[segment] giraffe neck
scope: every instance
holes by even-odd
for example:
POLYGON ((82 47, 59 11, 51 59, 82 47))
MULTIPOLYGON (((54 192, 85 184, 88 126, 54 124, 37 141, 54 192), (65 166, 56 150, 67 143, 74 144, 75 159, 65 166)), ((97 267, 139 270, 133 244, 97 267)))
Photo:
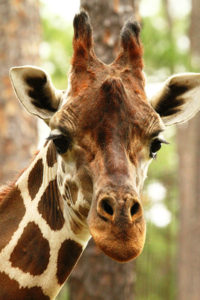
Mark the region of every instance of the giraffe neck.
POLYGON ((38 154, 29 167, 21 176, 13 186, 9 193, 3 198, 0 204, 0 300, 7 299, 13 300, 32 299, 54 299, 73 268, 85 247, 90 237, 85 217, 68 205, 67 201, 61 197, 58 189, 57 178, 57 162, 55 150, 50 141, 38 154))

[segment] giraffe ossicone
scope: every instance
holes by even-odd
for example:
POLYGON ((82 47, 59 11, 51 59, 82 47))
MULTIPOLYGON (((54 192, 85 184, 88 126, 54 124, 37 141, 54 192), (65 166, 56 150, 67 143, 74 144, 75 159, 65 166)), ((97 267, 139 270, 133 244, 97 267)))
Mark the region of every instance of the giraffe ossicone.
POLYGON ((0 191, 0 300, 45 299, 54 299, 75 265, 92 235, 97 245, 105 254, 118 261, 125 262, 138 256, 142 251, 145 240, 145 224, 141 199, 141 192, 149 164, 165 141, 159 136, 166 126, 187 121, 200 110, 200 74, 190 73, 175 75, 168 79, 159 93, 149 100, 146 95, 143 71, 142 48, 139 37, 140 28, 137 23, 128 21, 122 29, 120 51, 114 62, 109 65, 102 63, 96 56, 93 49, 92 29, 87 14, 83 10, 74 18, 74 33, 73 46, 74 50, 70 75, 70 88, 67 92, 57 90, 53 85, 49 76, 40 68, 29 66, 11 68, 10 75, 15 93, 25 108, 32 114, 44 120, 51 130, 50 136, 30 165, 15 182, 0 191))

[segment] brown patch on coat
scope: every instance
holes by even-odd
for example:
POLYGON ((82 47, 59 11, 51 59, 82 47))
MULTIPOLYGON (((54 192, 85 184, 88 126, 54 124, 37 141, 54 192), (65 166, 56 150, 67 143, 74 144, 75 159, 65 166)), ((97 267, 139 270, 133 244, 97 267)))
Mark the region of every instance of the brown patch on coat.
POLYGON ((85 218, 81 213, 80 215, 80 212, 74 209, 74 213, 79 219, 83 221, 85 218))
POLYGON ((65 194, 62 194, 62 198, 67 202, 68 202, 68 200, 65 194))
POLYGON ((30 273, 32 275, 39 275, 43 273, 46 269, 48 265, 50 256, 50 249, 48 241, 43 237, 41 232, 38 226, 34 222, 30 222, 24 230, 22 235, 19 240, 10 257, 10 261, 13 267, 19 268, 21 270, 26 273, 30 273))
POLYGON ((57 179, 50 181, 48 186, 42 196, 40 201, 38 205, 38 210, 39 212, 46 221, 52 230, 58 230, 62 229, 63 226, 65 221, 63 215, 62 210, 60 204, 60 195, 58 189, 57 183, 57 179))
POLYGON ((17 230, 19 224, 23 217, 25 213, 25 208, 21 194, 20 190, 16 187, 11 186, 1 191, 0 199, 2 198, 1 202, 0 203, 0 250, 4 248, 7 245, 15 231, 17 230))
POLYGON ((47 152, 47 156, 46 158, 48 167, 53 167, 53 165, 57 162, 56 151, 55 147, 53 143, 54 142, 50 142, 47 152))
POLYGON ((80 214, 86 218, 88 217, 89 209, 90 208, 79 205, 79 210, 80 214))
POLYGON ((70 221, 70 225, 71 229, 75 235, 79 233, 80 233, 81 229, 82 229, 82 225, 78 222, 77 222, 73 219, 70 221))
POLYGON ((42 159, 39 159, 34 166, 29 175, 28 182, 28 187, 29 193, 31 197, 32 201, 34 199, 42 184, 43 178, 43 163, 42 159))
POLYGON ((65 193, 68 198, 69 196, 69 198, 73 204, 75 204, 77 200, 78 194, 78 188, 75 182, 70 181, 66 181, 65 186, 65 193))
POLYGON ((65 190, 64 191, 65 195, 69 201, 70 203, 71 195, 68 184, 67 183, 66 181, 65 184, 65 190))
POLYGON ((41 288, 39 287, 25 288, 21 287, 20 289, 19 283, 16 280, 8 278, 10 277, 4 273, 0 273, 0 300, 20 300, 24 299, 29 300, 50 300, 50 298, 44 294, 41 288))
POLYGON ((57 267, 57 274, 58 283, 62 285, 70 274, 72 270, 79 258, 82 252, 82 246, 73 240, 67 239, 62 244, 58 254, 57 267))
MULTIPOLYGON (((70 224, 71 230, 72 230, 74 234, 77 234, 81 232, 79 231, 81 231, 83 227, 79 221, 76 221, 78 220, 73 218, 70 220, 70 224)), ((73 209, 73 212, 80 221, 83 222, 85 221, 86 217, 83 213, 86 214, 86 211, 81 210, 81 212, 76 210, 77 209, 73 209)), ((80 206, 79 207, 80 209, 80 206)))

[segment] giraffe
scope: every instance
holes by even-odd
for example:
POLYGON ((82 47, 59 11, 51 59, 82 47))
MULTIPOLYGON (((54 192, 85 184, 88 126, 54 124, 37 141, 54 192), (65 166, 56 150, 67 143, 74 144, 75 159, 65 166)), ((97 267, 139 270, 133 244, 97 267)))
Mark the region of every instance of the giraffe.
POLYGON ((17 97, 28 112, 42 119, 50 128, 51 132, 45 143, 29 165, 14 182, 0 190, 0 299, 19 300, 41 300, 54 299, 69 275, 92 236, 98 247, 107 255, 120 262, 125 262, 135 258, 140 254, 144 246, 146 229, 141 200, 141 193, 149 164, 156 156, 163 143, 167 143, 161 135, 167 126, 186 121, 195 115, 200 108, 200 74, 190 73, 175 75, 169 78, 158 93, 151 99, 147 99, 144 88, 145 84, 143 72, 143 51, 139 36, 140 28, 136 22, 129 20, 124 26, 121 33, 121 44, 119 52, 113 63, 106 65, 97 58, 93 49, 92 30, 87 13, 82 11, 74 17, 73 57, 71 65, 69 89, 61 92, 54 87, 48 74, 40 68, 31 66, 13 67, 10 72, 11 81, 17 97))

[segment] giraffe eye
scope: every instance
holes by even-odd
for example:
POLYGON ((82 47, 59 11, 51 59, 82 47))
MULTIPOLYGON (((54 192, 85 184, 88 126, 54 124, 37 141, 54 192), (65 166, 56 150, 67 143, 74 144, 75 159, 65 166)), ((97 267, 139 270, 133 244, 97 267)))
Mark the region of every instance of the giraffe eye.
POLYGON ((58 134, 60 135, 50 135, 48 138, 48 140, 52 140, 56 148, 56 150, 59 154, 63 154, 66 153, 69 148, 71 148, 72 143, 72 139, 68 136, 68 137, 62 134, 58 134))
POLYGON ((168 144, 169 143, 164 140, 160 138, 155 138, 152 142, 150 148, 150 157, 154 159, 156 158, 157 154, 157 152, 161 149, 162 143, 168 144))

